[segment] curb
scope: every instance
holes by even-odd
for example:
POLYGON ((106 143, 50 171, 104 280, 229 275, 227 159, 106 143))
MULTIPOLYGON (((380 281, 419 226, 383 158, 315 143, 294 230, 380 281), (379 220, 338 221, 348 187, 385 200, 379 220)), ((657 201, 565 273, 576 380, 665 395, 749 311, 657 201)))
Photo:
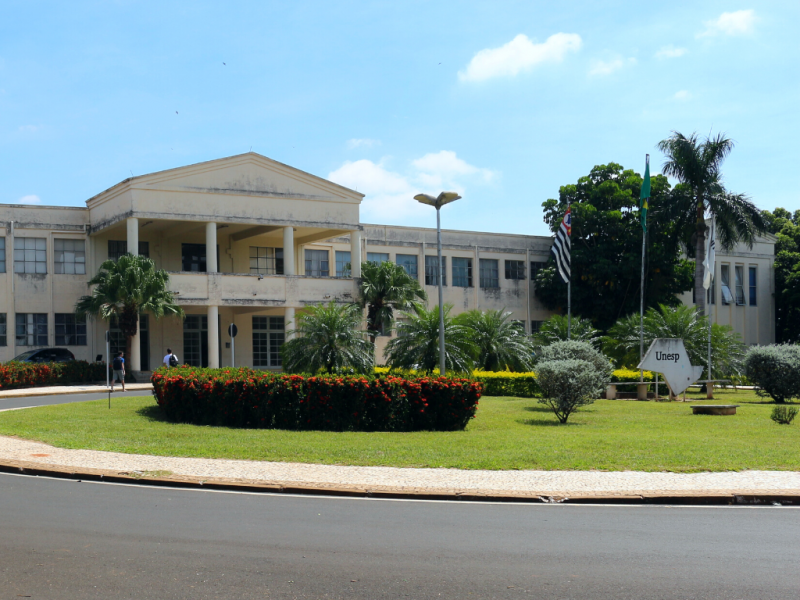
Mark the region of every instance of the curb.
POLYGON ((651 504, 684 505, 763 505, 800 506, 800 490, 783 493, 741 493, 729 492, 686 494, 645 493, 641 494, 581 494, 554 496, 549 493, 498 491, 481 492, 431 489, 378 487, 374 488, 340 485, 305 485, 294 483, 268 482, 258 482, 246 480, 206 479, 194 476, 152 477, 146 475, 98 469, 88 469, 76 470, 59 466, 12 460, 0 462, 0 473, 60 478, 80 482, 85 481, 181 488, 271 494, 277 495, 282 494, 360 498, 517 503, 528 504, 608 504, 631 505, 651 504))
MULTIPOLYGON (((18 398, 37 396, 66 395, 82 394, 107 393, 108 389, 104 386, 97 386, 99 389, 60 389, 56 391, 49 388, 26 388, 11 390, 7 392, 0 392, 0 400, 18 398)), ((133 385, 146 385, 149 387, 143 388, 129 389, 125 391, 137 391, 148 392, 153 390, 152 384, 130 384, 133 385)), ((114 394, 121 390, 115 389, 114 394)))

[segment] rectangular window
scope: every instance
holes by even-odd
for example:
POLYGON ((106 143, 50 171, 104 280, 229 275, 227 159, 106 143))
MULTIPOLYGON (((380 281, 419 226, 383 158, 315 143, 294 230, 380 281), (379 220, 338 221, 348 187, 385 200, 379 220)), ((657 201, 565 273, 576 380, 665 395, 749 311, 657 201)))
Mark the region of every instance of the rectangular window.
POLYGON ((253 367, 281 367, 281 359, 280 350, 285 340, 285 326, 284 317, 252 316, 253 338, 253 367))
MULTIPOLYGON (((438 256, 425 256, 425 285, 439 286, 439 261, 438 256)), ((442 285, 447 286, 447 279, 446 275, 447 271, 446 266, 446 257, 442 256, 442 285)))
POLYGON ((336 277, 343 278, 347 278, 351 277, 351 251, 335 251, 336 269, 336 277))
POLYGON ((283 248, 257 247, 249 246, 250 274, 279 275, 284 275, 284 269, 283 248))
MULTIPOLYGON (((120 256, 127 253, 127 241, 109 240, 108 243, 108 259, 112 260, 116 262, 120 256)), ((138 242, 139 250, 139 255, 144 256, 149 258, 149 242, 143 241, 138 242)))
POLYGON ((84 316, 78 316, 70 313, 68 314, 55 314, 55 345, 60 346, 64 345, 83 346, 87 345, 87 337, 86 320, 84 316))
POLYGON ((546 267, 547 262, 531 261, 530 264, 530 279, 533 281, 540 270, 546 267))
POLYGON ((207 272, 206 244, 182 243, 182 271, 189 272, 207 272))
POLYGON ((31 313, 18 313, 15 315, 16 321, 16 346, 48 346, 48 325, 47 314, 31 313))
POLYGON ((517 260, 505 260, 505 279, 522 280, 526 279, 525 270, 525 261, 517 260))
POLYGON ((367 261, 378 264, 382 262, 389 262, 389 253, 367 252, 367 261))
POLYGON ((409 276, 418 279, 418 259, 417 255, 397 254, 396 257, 396 263, 404 269, 409 276))
POLYGON ((749 266, 749 306, 757 306, 757 266, 749 266))
POLYGON ((0 273, 6 273, 6 250, 5 243, 6 241, 4 237, 0 237, 0 273))
POLYGON ((454 257, 452 259, 452 285, 459 287, 473 287, 472 270, 472 258, 454 257))
POLYGON ((531 321, 531 334, 534 334, 539 332, 541 327, 544 321, 539 321, 533 320, 535 321, 531 321))
POLYGON ((72 239, 54 239, 54 270, 56 274, 86 274, 85 265, 86 261, 85 254, 85 244, 84 240, 72 239))
POLYGON ((208 365, 208 317, 201 315, 187 315, 184 320, 183 327, 184 330, 183 335, 184 342, 183 347, 184 354, 182 362, 191 366, 200 367, 204 367, 208 365))
POLYGON ((326 250, 313 250, 305 249, 305 275, 310 276, 314 276, 329 277, 329 252, 326 250))
POLYGON ((14 238, 14 273, 37 274, 47 274, 46 238, 14 238))
POLYGON ((745 305, 744 282, 744 267, 740 265, 735 265, 736 291, 736 304, 740 306, 745 305))
POLYGON ((723 264, 720 268, 721 289, 722 305, 730 305, 733 301, 733 296, 730 289, 730 272, 729 265, 723 264))
POLYGON ((494 259, 480 259, 479 267, 480 285, 481 288, 499 288, 499 271, 498 260, 494 259))
POLYGON ((7 317, 6 313, 0 313, 0 346, 7 346, 7 317))

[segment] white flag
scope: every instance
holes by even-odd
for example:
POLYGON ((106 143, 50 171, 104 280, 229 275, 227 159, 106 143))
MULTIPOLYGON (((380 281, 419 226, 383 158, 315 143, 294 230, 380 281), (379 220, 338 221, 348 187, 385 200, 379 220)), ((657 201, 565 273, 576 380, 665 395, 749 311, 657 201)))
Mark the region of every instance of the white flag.
POLYGON ((704 274, 703 287, 707 290, 711 287, 715 263, 715 239, 714 220, 712 216, 710 233, 706 245, 706 256, 703 263, 705 270, 704 274))

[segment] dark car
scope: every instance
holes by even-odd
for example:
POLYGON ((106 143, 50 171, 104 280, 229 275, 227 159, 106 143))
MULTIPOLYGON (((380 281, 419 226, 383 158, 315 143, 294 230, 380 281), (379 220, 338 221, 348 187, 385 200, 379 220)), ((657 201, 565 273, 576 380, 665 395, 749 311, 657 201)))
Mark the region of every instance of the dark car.
POLYGON ((12 359, 12 361, 38 363, 63 362, 75 361, 75 357, 73 353, 67 349, 63 348, 43 348, 45 349, 30 350, 23 353, 12 359))

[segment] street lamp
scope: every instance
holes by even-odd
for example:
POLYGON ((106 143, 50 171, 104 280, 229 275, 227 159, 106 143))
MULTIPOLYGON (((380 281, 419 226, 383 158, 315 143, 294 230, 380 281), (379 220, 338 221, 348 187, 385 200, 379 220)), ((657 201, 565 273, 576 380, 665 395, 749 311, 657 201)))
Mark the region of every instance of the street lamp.
POLYGON ((436 208, 437 224, 438 275, 437 273, 438 287, 439 311, 439 348, 440 376, 445 376, 446 372, 445 361, 444 313, 443 308, 443 286, 442 277, 444 269, 443 268, 441 235, 440 216, 440 208, 444 205, 457 200, 462 197, 454 192, 442 192, 435 198, 427 194, 419 194, 413 197, 421 203, 432 206, 436 208))

